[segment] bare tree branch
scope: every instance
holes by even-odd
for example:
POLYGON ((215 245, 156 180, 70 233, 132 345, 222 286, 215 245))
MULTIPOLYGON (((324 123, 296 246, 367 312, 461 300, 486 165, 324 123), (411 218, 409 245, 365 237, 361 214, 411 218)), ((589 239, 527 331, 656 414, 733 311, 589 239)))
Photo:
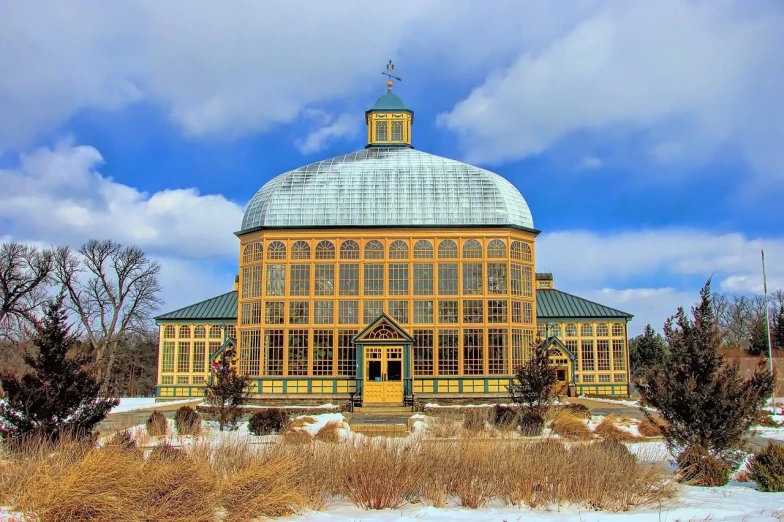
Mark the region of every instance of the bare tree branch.
POLYGON ((137 247, 121 245, 112 241, 90 240, 79 248, 77 255, 66 248, 59 249, 56 258, 56 276, 66 292, 70 309, 78 316, 87 335, 87 339, 95 353, 98 369, 98 378, 102 385, 102 394, 108 390, 118 345, 125 336, 135 331, 141 331, 161 302, 158 296, 160 289, 158 278, 160 266, 137 247))
POLYGON ((0 338, 26 328, 35 323, 39 307, 47 297, 47 287, 52 281, 54 262, 54 252, 48 249, 40 250, 33 246, 12 242, 0 245, 0 338))

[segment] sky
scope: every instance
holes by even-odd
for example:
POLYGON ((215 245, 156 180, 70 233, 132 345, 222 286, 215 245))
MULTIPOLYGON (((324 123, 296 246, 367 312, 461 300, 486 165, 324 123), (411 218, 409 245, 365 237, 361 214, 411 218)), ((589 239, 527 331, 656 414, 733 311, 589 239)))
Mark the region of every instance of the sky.
POLYGON ((412 142, 417 149, 484 167, 508 178, 528 201, 538 230, 536 271, 553 272, 557 288, 634 314, 629 332, 638 334, 648 322, 658 329, 679 306, 691 306, 709 276, 716 292, 761 293, 760 249, 766 249, 769 289, 784 288, 784 6, 772 0, 628 1, 419 0, 415 2, 315 1, 130 2, 0 1, 0 240, 77 246, 92 237, 139 245, 162 265, 163 312, 230 290, 239 265, 237 236, 246 203, 266 181, 287 170, 365 147, 364 111, 386 90, 383 69, 391 58, 402 81, 394 89, 416 113, 412 142))

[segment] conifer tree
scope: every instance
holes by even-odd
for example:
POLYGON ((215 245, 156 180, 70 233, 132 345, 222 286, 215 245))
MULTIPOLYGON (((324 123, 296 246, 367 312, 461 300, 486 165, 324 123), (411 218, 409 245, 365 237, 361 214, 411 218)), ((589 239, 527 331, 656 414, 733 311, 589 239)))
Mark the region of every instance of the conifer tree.
POLYGON ((212 368, 212 380, 205 389, 205 400, 211 407, 210 416, 218 422, 220 431, 226 429, 233 430, 237 429, 239 421, 243 413, 242 408, 249 395, 247 388, 250 378, 238 374, 231 363, 232 353, 224 355, 212 368))
POLYGON ((763 316, 756 319, 752 325, 750 342, 746 352, 750 355, 757 356, 763 356, 767 357, 769 355, 768 348, 768 342, 769 342, 767 326, 764 316, 763 316))
MULTIPOLYGON (((711 306, 710 279, 701 291, 701 302, 692 309, 693 319, 688 318, 682 307, 665 323, 665 336, 669 350, 669 356, 662 366, 647 369, 644 375, 646 383, 640 387, 644 405, 656 408, 667 423, 662 430, 670 450, 696 453, 706 456, 705 462, 717 459, 733 463, 734 450, 741 446, 748 429, 755 420, 760 409, 773 392, 773 379, 763 363, 748 380, 741 376, 738 364, 728 364, 717 351, 720 346, 720 333, 711 306)), ((655 421, 647 409, 643 409, 644 414, 655 421)))
POLYGON ((771 342, 773 347, 779 349, 784 349, 784 303, 781 303, 777 312, 773 317, 771 327, 771 342))
POLYGON ((556 383, 556 372, 550 363, 544 340, 539 337, 532 347, 532 358, 517 370, 515 379, 509 387, 510 396, 515 403, 521 405, 531 414, 544 419, 546 412, 553 400, 555 394, 553 388, 556 383))
POLYGON ((638 377, 642 376, 647 368, 651 368, 664 363, 667 355, 667 348, 664 338, 658 333, 648 324, 645 328, 643 334, 637 336, 630 341, 630 356, 633 376, 638 377))
POLYGON ((38 436, 53 441, 66 434, 77 437, 88 437, 97 425, 119 401, 99 399, 99 385, 85 367, 94 361, 90 355, 79 354, 69 357, 68 351, 77 340, 70 332, 62 295, 44 306, 44 317, 36 327, 33 342, 37 349, 36 355, 25 355, 24 359, 31 371, 20 378, 6 374, 0 375, 0 381, 6 394, 5 402, 0 404, 0 434, 6 440, 17 440, 26 436, 38 436))

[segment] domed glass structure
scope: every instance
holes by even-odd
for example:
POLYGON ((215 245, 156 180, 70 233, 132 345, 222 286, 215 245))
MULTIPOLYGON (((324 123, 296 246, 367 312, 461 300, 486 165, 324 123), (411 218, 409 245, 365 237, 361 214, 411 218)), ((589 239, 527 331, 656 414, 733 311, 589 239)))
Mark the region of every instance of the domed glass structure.
POLYGON ((530 229, 534 227, 532 216, 525 199, 511 183, 495 173, 457 161, 408 148, 370 148, 307 165, 277 176, 262 187, 250 201, 243 219, 241 233, 264 227, 372 226, 468 226, 505 225, 530 229))

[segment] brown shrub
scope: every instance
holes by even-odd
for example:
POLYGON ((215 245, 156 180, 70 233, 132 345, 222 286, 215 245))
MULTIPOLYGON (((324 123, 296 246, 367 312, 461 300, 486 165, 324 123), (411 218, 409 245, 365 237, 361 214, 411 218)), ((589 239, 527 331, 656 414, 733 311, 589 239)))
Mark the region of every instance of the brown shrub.
POLYGON ((552 432, 562 437, 574 439, 589 439, 592 435, 590 430, 582 419, 573 415, 565 410, 555 416, 550 425, 552 432))
POLYGON ((341 431, 343 427, 343 422, 333 420, 324 425, 316 434, 314 438, 319 441, 331 443, 338 443, 341 439, 341 431))
POLYGON ((289 444, 308 444, 312 442, 313 438, 307 431, 299 429, 290 429, 283 433, 283 442, 289 444))
POLYGON ((151 436, 158 437, 167 435, 168 431, 168 423, 166 417, 159 411, 155 409, 146 422, 147 433, 151 436))
POLYGON ((273 454, 268 456, 257 456, 247 465, 221 481, 217 491, 217 496, 220 500, 226 515, 222 520, 229 521, 245 521, 263 517, 277 517, 293 514, 307 502, 297 488, 298 475, 302 472, 302 460, 289 455, 273 454))
POLYGON ((575 417, 587 420, 590 419, 591 415, 589 408, 583 404, 575 403, 570 403, 556 408, 560 411, 565 411, 571 414, 575 417))
POLYGON ((613 415, 608 415, 601 420, 594 430, 594 433, 605 439, 620 441, 633 441, 638 439, 628 432, 620 429, 617 424, 619 420, 613 415))
POLYGON ((301 428, 306 426, 310 424, 314 424, 318 421, 312 417, 308 416, 302 416, 304 417, 299 417, 292 420, 290 422, 287 426, 288 429, 301 428))
POLYGON ((695 445, 684 449, 676 458, 681 475, 680 480, 689 484, 697 486, 704 486, 708 487, 723 486, 728 483, 732 466, 726 461, 711 454, 703 448, 695 445))
POLYGON ((463 415, 463 428, 469 431, 480 431, 485 429, 486 425, 490 420, 491 410, 488 408, 476 407, 478 408, 465 408, 465 411, 463 415))
POLYGON ((643 418, 638 425, 638 431, 642 437, 656 437, 661 436, 661 430, 658 424, 655 423, 647 418, 643 418))
POLYGON ((183 436, 190 435, 197 436, 201 431, 201 417, 194 409, 189 406, 182 406, 177 411, 174 418, 175 427, 176 427, 178 435, 183 436))

